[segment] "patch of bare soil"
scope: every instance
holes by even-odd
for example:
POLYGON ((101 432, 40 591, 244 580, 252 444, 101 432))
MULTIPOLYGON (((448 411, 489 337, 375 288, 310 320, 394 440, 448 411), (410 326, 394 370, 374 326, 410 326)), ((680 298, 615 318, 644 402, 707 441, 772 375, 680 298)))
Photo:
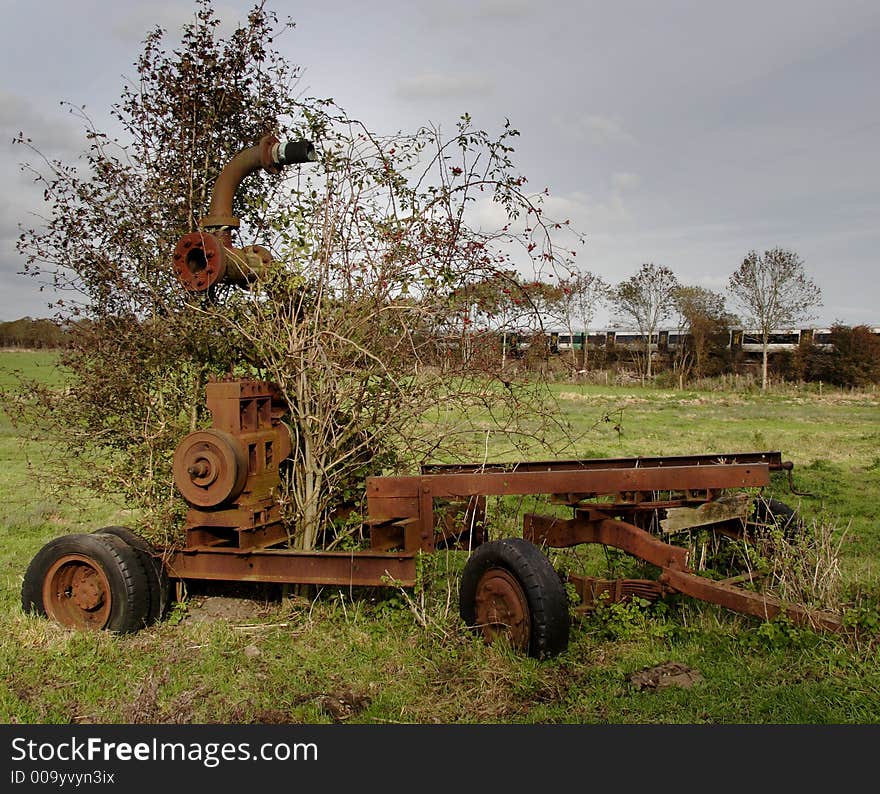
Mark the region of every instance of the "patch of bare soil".
POLYGON ((240 582, 206 582, 189 582, 184 600, 186 609, 180 623, 189 624, 216 621, 220 620, 236 624, 254 624, 277 613, 278 608, 282 602, 280 585, 240 582))
POLYGON ((690 688, 702 680, 702 675, 697 671, 681 663, 675 662, 666 662, 659 665, 634 672, 629 677, 630 683, 638 689, 651 691, 674 686, 684 688, 690 688))
POLYGON ((199 596, 188 599, 186 614, 181 623, 188 624, 209 621, 223 620, 235 623, 248 623, 265 616, 268 612, 265 603, 246 598, 223 596, 199 596))
POLYGON ((371 698, 367 695, 349 689, 345 689, 315 696, 319 706, 335 723, 341 723, 361 713, 371 704, 371 698))

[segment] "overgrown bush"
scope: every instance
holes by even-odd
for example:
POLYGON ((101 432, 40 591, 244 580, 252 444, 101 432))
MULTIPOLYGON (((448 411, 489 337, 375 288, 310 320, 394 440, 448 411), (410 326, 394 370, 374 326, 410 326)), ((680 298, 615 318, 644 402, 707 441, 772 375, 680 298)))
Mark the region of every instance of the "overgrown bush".
POLYGON ((299 70, 273 49, 274 38, 291 28, 257 1, 242 24, 225 37, 211 0, 196 0, 194 20, 183 27, 178 43, 159 27, 148 33, 136 64, 137 82, 125 87, 111 114, 124 133, 113 139, 76 108, 85 128, 84 166, 46 159, 25 134, 18 138, 37 164, 24 166, 45 195, 45 220, 23 230, 18 246, 30 275, 50 281, 65 296, 57 305, 58 319, 70 322, 70 342, 60 359, 70 376, 64 394, 28 383, 16 404, 20 421, 57 439, 55 463, 63 476, 142 510, 147 534, 162 535, 181 507, 170 475, 173 451, 184 435, 211 422, 204 405, 205 384, 214 377, 255 377, 276 382, 288 408, 294 443, 287 503, 296 541, 310 549, 340 500, 368 474, 416 465, 473 442, 472 422, 481 421, 480 429, 514 436, 540 432, 547 392, 538 380, 506 371, 503 353, 475 358, 474 316, 498 310, 479 300, 479 285, 505 283, 537 316, 538 304, 510 274, 515 265, 540 273, 569 271, 580 234, 541 213, 545 192, 532 193, 511 159, 517 130, 508 122, 494 135, 478 128, 465 114, 451 137, 427 126, 408 134, 378 135, 328 100, 302 98, 296 86, 299 70), (249 289, 220 283, 205 293, 187 293, 174 274, 170 258, 181 235, 200 230, 213 205, 213 187, 222 168, 239 152, 269 136, 314 142, 318 161, 277 174, 250 173, 236 191, 228 228, 234 247, 258 244, 270 250, 272 262, 249 289), (481 203, 502 216, 498 229, 469 224, 472 208, 481 203), (437 367, 438 339, 449 356, 437 367))
POLYGON ((869 327, 862 325, 852 327, 836 323, 831 330, 831 347, 827 349, 819 347, 811 347, 803 356, 804 377, 811 381, 820 381, 843 387, 863 387, 880 382, 880 337, 873 333, 869 327))

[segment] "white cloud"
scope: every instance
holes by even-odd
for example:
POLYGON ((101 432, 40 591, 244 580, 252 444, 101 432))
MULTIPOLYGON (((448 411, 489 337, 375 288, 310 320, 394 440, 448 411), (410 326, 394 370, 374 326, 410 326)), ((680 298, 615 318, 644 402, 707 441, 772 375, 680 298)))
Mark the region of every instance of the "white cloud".
MULTIPOLYGON (((591 239, 594 234, 606 233, 612 229, 625 229, 632 225, 632 214, 620 194, 613 191, 602 199, 577 191, 566 195, 551 195, 544 197, 541 205, 543 219, 549 223, 557 222, 565 225, 562 232, 584 234, 591 239)), ((469 206, 468 223, 485 231, 498 230, 508 222, 503 206, 486 197, 469 206)), ((521 220, 513 227, 521 229, 525 222, 521 220)))
POLYGON ((588 114, 575 119, 570 122, 559 120, 560 126, 569 128, 577 137, 584 138, 594 145, 625 144, 632 145, 636 143, 635 137, 625 129, 622 123, 619 119, 597 114, 588 114))
POLYGON ((34 146, 47 155, 68 156, 81 150, 83 138, 81 132, 59 106, 55 106, 56 110, 54 114, 46 113, 36 108, 28 98, 10 93, 0 93, 0 136, 11 147, 11 140, 20 133, 33 140, 34 146))
POLYGON ((434 99, 454 99, 480 96, 484 96, 491 93, 494 87, 492 82, 481 76, 464 74, 458 75, 426 73, 401 80, 398 84, 395 92, 398 97, 409 100, 434 99))
POLYGON ((630 172, 617 172, 612 174, 611 179, 612 190, 617 193, 620 193, 635 190, 640 184, 640 179, 637 174, 630 172))

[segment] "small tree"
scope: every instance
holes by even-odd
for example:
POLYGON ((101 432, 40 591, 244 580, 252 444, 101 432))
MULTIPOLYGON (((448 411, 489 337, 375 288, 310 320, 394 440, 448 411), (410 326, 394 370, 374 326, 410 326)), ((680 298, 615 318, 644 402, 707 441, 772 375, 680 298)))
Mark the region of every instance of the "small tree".
POLYGON ((509 158, 514 130, 508 126, 497 139, 472 127, 469 117, 462 117, 456 134, 447 140, 426 127, 408 136, 380 139, 330 103, 309 110, 310 134, 323 156, 317 169, 288 176, 279 190, 281 207, 296 207, 296 212, 283 211, 273 225, 279 266, 255 283, 253 290, 230 295, 225 305, 199 308, 209 318, 218 311, 234 331, 248 340, 253 359, 286 396, 295 437, 289 493, 297 542, 313 549, 345 492, 356 493, 367 472, 410 470, 432 459, 471 454, 475 429, 521 441, 549 418, 541 401, 546 392, 539 380, 499 373, 498 363, 475 355, 479 314, 496 315, 510 305, 507 294, 491 295, 495 286, 510 288, 517 314, 506 317, 504 327, 538 321, 546 284, 536 280, 520 282, 510 276, 509 252, 518 241, 543 265, 568 266, 543 230, 538 197, 524 195, 509 158), (462 221, 464 209, 482 193, 488 194, 509 213, 502 229, 474 230, 462 221), (437 340, 453 341, 459 347, 440 370, 431 366, 437 340), (525 231, 512 231, 517 213, 531 220, 525 231), (485 411, 487 419, 475 426, 476 410, 485 411))
POLYGON ((667 266, 658 266, 652 263, 645 263, 635 275, 617 285, 614 291, 615 310, 620 318, 631 323, 645 339, 645 377, 652 378, 652 369, 651 342, 661 322, 672 314, 673 306, 673 297, 679 285, 674 273, 667 266))
POLYGON ((788 327, 812 317, 811 310, 821 304, 821 290, 808 276, 803 261, 795 252, 777 247, 765 251, 763 255, 751 250, 740 266, 729 278, 729 290, 741 309, 744 317, 762 336, 762 389, 766 389, 768 384, 768 359, 769 339, 772 329, 788 327))
MULTIPOLYGON (((180 236, 199 227, 221 168, 242 148, 270 132, 282 134, 303 121, 284 114, 295 105, 297 68, 287 63, 269 44, 288 28, 259 1, 227 37, 219 34, 221 22, 209 0, 195 0, 192 19, 182 27, 173 51, 166 49, 167 31, 157 27, 148 32, 136 62, 136 82, 125 84, 110 114, 121 130, 117 139, 101 131, 81 107, 67 105, 83 125, 83 153, 77 161, 48 160, 24 133, 16 139, 32 159, 22 166, 44 194, 44 211, 23 227, 18 243, 25 274, 53 285, 57 291, 56 319, 70 329, 61 363, 69 374, 68 393, 60 397, 38 383, 23 391, 35 399, 16 403, 23 422, 37 431, 52 433, 57 454, 47 464, 63 483, 80 485, 144 511, 147 532, 170 526, 178 506, 172 485, 171 460, 178 440, 205 421, 204 392, 207 379, 230 373, 245 357, 244 340, 229 333, 218 315, 207 318, 188 309, 186 295, 174 276, 170 257, 180 236), (279 117, 290 125, 278 131, 279 117)), ((236 195, 236 210, 244 229, 260 227, 267 177, 250 179, 236 195)))
POLYGON ((680 318, 680 329, 686 340, 682 340, 676 352, 677 366, 685 376, 691 368, 698 378, 705 374, 707 361, 715 345, 722 347, 726 345, 727 329, 732 319, 725 309, 725 300, 723 296, 706 288, 695 286, 681 286, 675 292, 673 297, 675 306, 680 318))
POLYGON ((571 352, 573 368, 587 369, 589 365, 588 351, 589 331, 597 309, 608 300, 609 286, 600 276, 589 271, 574 272, 570 277, 559 281, 559 296, 556 306, 556 315, 568 333, 572 341, 571 352), (580 351, 576 350, 574 342, 575 334, 583 334, 583 345, 580 351))
POLYGON ((210 421, 204 403, 205 383, 214 376, 274 380, 286 401, 294 445, 287 501, 290 532, 299 548, 313 548, 340 504, 354 501, 366 475, 413 466, 474 444, 475 433, 502 433, 516 443, 541 430, 545 392, 540 383, 497 378, 497 366, 476 371, 466 357, 443 371, 433 365, 451 329, 467 324, 456 295, 515 266, 569 270, 570 245, 559 248, 553 234, 569 228, 543 217, 542 194, 530 196, 511 159, 516 130, 508 124, 495 136, 476 128, 466 115, 449 140, 427 126, 409 135, 379 136, 326 100, 303 99, 295 89, 297 70, 270 46, 287 27, 258 0, 243 23, 225 38, 211 0, 197 0, 193 19, 170 52, 162 29, 149 33, 137 63, 137 85, 126 87, 113 113, 123 131, 119 142, 100 131, 78 110, 86 125, 85 167, 45 159, 24 134, 18 140, 35 154, 36 165, 24 165, 44 192, 46 216, 23 230, 18 244, 28 272, 67 292, 58 305, 58 320, 72 321, 71 342, 62 359, 71 376, 64 395, 33 385, 13 404, 30 427, 53 434, 63 473, 105 495, 120 495, 142 513, 142 529, 164 544, 173 543, 180 504, 171 473, 174 450, 184 435, 210 421), (232 217, 225 226, 240 248, 255 242, 271 251, 271 261, 249 290, 220 282, 205 293, 188 293, 174 275, 171 256, 181 235, 199 229, 210 208, 218 173, 240 150, 257 145, 266 134, 314 141, 319 161, 275 175, 254 172, 235 191, 232 217), (474 230, 465 221, 466 209, 478 201, 495 202, 507 219, 501 228, 474 230))

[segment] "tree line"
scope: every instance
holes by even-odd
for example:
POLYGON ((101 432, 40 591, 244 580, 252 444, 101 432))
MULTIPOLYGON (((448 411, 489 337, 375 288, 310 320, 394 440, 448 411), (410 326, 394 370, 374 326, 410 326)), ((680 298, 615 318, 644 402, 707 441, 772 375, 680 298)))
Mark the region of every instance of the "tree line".
POLYGON ((50 319, 36 319, 29 317, 25 317, 12 321, 0 322, 0 347, 4 348, 27 349, 59 349, 65 346, 68 338, 66 329, 50 319))
MULTIPOLYGON (((450 336, 461 335, 458 347, 464 358, 488 351, 474 339, 487 338, 497 340, 487 349, 498 358, 503 370, 514 354, 513 339, 551 337, 550 329, 583 343, 570 345, 563 353, 575 373, 622 362, 636 365, 644 380, 654 378, 658 366, 673 370, 681 381, 730 373, 743 363, 730 339, 731 329, 746 329, 759 340, 761 348, 760 374, 763 389, 767 387, 771 373, 787 379, 820 380, 846 386, 876 382, 880 377, 880 341, 867 327, 850 327, 839 321, 833 325, 831 349, 807 347, 793 355, 771 353, 771 335, 776 329, 796 328, 813 317, 813 312, 821 303, 821 291, 807 272, 805 264, 796 252, 777 247, 760 253, 750 250, 729 277, 727 294, 681 282, 670 267, 645 262, 636 273, 613 284, 594 273, 578 269, 545 278, 525 279, 512 270, 466 286, 457 294, 450 315, 450 336), (600 343, 589 348, 594 319, 602 308, 609 309, 615 325, 638 332, 642 349, 611 352, 600 343), (655 349, 660 328, 674 328, 680 341, 668 355, 655 349)), ((531 346, 530 360, 538 362, 546 351, 531 346)))

